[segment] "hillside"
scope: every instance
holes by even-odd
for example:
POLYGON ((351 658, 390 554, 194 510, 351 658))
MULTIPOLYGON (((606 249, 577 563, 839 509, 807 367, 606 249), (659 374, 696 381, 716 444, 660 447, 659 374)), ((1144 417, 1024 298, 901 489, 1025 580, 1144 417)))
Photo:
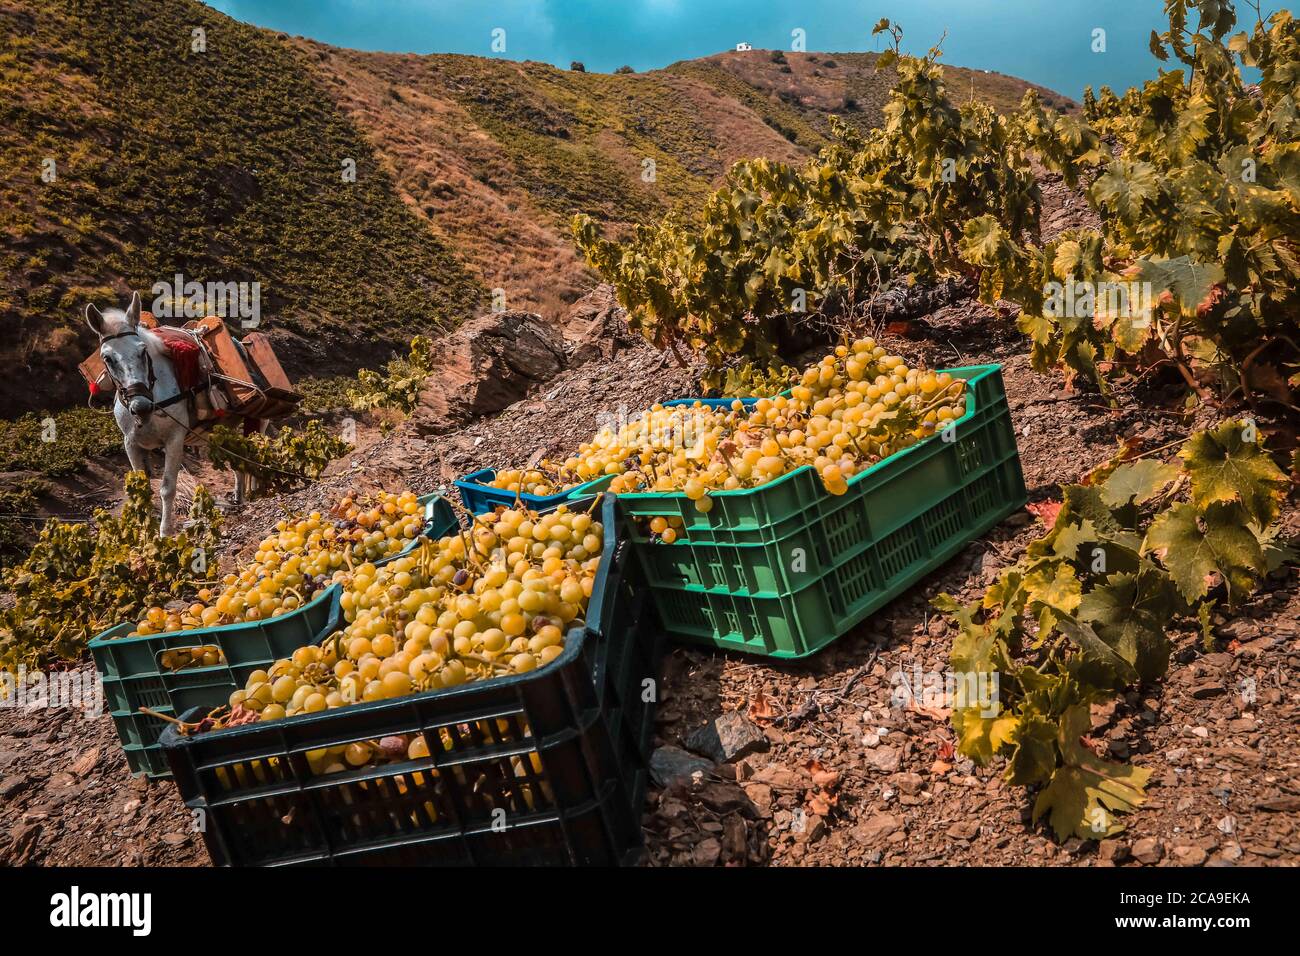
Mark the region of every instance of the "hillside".
MULTIPOLYGON (((24 372, 0 382, 0 414, 70 404, 85 395, 74 367, 93 343, 78 316, 86 299, 109 302, 182 272, 188 280, 259 282, 265 324, 294 375, 330 373, 376 363, 415 332, 450 327, 486 304, 490 289, 503 288, 507 304, 556 317, 593 283, 568 238, 567 219, 578 210, 615 224, 646 220, 701 197, 735 160, 758 154, 796 162, 824 144, 831 112, 865 126, 875 122, 892 78, 872 70, 872 55, 727 53, 639 75, 586 74, 543 65, 454 55, 414 56, 346 51, 240 24, 192 0, 0 0, 0 162, 19 173, 0 183, 0 318, 11 331, 0 358, 24 372), (342 182, 344 159, 356 160, 356 183, 342 182), (206 50, 192 50, 194 28, 205 30, 206 50), (654 182, 643 181, 646 159, 654 161, 654 182)), ((953 70, 951 83, 1006 109, 1019 99, 1024 82, 981 72, 953 70)))
POLYGON ((0 383, 0 401, 9 413, 34 404, 79 395, 75 364, 91 343, 78 318, 83 300, 119 301, 129 288, 145 289, 180 272, 197 281, 260 281, 263 312, 298 370, 313 362, 323 330, 341 354, 377 358, 417 320, 450 323, 480 303, 480 287, 449 251, 427 235, 398 200, 365 139, 313 81, 292 49, 263 31, 243 26, 194 2, 69 0, 0 3, 0 32, 5 38, 0 77, 4 119, 0 155, 6 169, 30 172, 5 180, 0 312, 7 328, 20 330, 7 341, 3 358, 32 372, 0 383), (357 182, 344 185, 339 166, 344 157, 357 160, 357 182), (206 30, 206 52, 191 51, 193 28, 206 30), (43 183, 41 161, 54 158, 57 179, 43 183))
MULTIPOLYGON (((742 52, 732 51, 671 65, 666 72, 704 82, 756 112, 763 121, 800 146, 816 150, 830 137, 829 116, 834 115, 863 130, 881 124, 881 110, 897 77, 892 69, 876 71, 876 53, 798 53, 762 50, 742 52)), ((999 73, 949 66, 945 68, 945 81, 955 103, 969 98, 986 102, 1002 113, 1015 110, 1027 89, 1035 89, 1044 103, 1066 113, 1078 108, 1076 103, 1049 89, 999 73)))
MULTIPOLYGON (((875 54, 777 54, 772 51, 729 52, 641 74, 599 74, 562 70, 539 62, 513 62, 458 55, 424 56, 357 52, 297 39, 321 75, 321 81, 385 159, 403 197, 437 234, 477 271, 486 287, 505 289, 508 304, 554 317, 591 286, 592 278, 572 248, 567 223, 575 212, 585 212, 614 225, 653 219, 680 205, 696 205, 735 161, 759 155, 796 163, 829 142, 832 113, 864 129, 878 124, 894 71, 875 72, 875 54), (654 182, 643 181, 644 161, 654 162, 654 182)), ((1016 107, 1029 83, 996 74, 952 68, 949 82, 1004 111, 1016 107)), ((1035 86, 1046 101, 1067 109, 1075 104, 1051 91, 1035 86)))

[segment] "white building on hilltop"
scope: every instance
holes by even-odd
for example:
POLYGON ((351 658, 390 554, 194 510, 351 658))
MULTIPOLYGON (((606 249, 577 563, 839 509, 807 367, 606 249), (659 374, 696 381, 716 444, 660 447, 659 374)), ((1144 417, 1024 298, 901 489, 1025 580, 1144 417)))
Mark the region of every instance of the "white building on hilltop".
POLYGON ((741 52, 752 51, 752 46, 749 42, 738 42, 735 48, 737 52, 741 52))

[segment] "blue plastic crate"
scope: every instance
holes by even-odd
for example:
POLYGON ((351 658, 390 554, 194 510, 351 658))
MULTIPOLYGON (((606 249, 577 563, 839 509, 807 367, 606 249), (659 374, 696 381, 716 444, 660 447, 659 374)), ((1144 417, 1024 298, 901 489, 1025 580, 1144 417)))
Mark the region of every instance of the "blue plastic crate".
POLYGON ((604 490, 614 476, 604 476, 552 495, 542 496, 523 493, 517 494, 508 490, 491 487, 487 483, 494 479, 497 470, 493 468, 484 468, 468 474, 453 483, 459 492, 466 509, 471 513, 477 515, 486 513, 499 506, 513 507, 517 501, 532 511, 544 511, 570 499, 592 494, 604 490))

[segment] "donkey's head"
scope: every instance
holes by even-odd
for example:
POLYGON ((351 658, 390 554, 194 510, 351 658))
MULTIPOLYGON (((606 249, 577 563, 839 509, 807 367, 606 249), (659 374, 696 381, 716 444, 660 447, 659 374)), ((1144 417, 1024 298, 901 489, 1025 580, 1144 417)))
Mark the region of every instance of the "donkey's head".
POLYGON ((134 293, 127 311, 111 308, 102 312, 93 304, 86 305, 85 314, 87 322, 100 338, 99 352, 123 402, 137 421, 143 421, 153 410, 152 388, 154 379, 152 361, 147 342, 140 330, 141 300, 138 293, 134 293))

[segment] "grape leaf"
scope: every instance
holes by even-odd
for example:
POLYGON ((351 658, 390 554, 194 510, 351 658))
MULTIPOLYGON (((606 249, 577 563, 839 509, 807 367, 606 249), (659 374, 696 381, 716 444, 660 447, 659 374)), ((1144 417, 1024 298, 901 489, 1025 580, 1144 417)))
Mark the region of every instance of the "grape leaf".
POLYGON ((1005 778, 1008 783, 1019 786, 1027 786, 1045 782, 1050 779, 1057 765, 1056 744, 1057 729, 1054 723, 1042 716, 1035 714, 1030 714, 1020 719, 1015 739, 1015 748, 1009 758, 1005 778))
POLYGON ((953 708, 952 722, 958 738, 957 750, 963 755, 969 757, 981 766, 987 765, 1000 750, 1012 740, 1020 724, 1020 719, 1013 715, 1004 713, 994 717, 983 716, 979 707, 953 708))
POLYGON ((1078 241, 1070 240, 1063 240, 1058 246, 1052 263, 1053 273, 1059 279, 1064 281, 1072 278, 1082 259, 1082 246, 1078 241))
POLYGON ((1097 203, 1113 211, 1123 219, 1132 220, 1143 214, 1145 204, 1155 199, 1160 192, 1155 167, 1148 163, 1139 161, 1135 162, 1121 159, 1111 163, 1104 174, 1097 179, 1092 188, 1092 195, 1097 203))
POLYGON ((1062 526, 1060 530, 1054 537, 1051 547, 1054 554, 1068 561, 1075 561, 1078 555, 1079 548, 1087 544, 1098 542, 1098 535, 1090 520, 1085 518, 1076 525, 1071 522, 1062 526))
POLYGON ((1169 586, 1169 580, 1161 571, 1149 565, 1137 574, 1125 573, 1114 574, 1083 596, 1078 612, 1079 620, 1091 623, 1102 640, 1135 669, 1140 680, 1149 681, 1162 675, 1167 670, 1170 647, 1164 632, 1165 623, 1175 611, 1176 602, 1169 586))
POLYGON ((964 226, 963 254, 975 262, 988 265, 996 263, 1005 249, 1008 239, 1005 231, 994 217, 986 215, 968 221, 964 226))
POLYGON ((1256 535, 1247 525, 1246 518, 1239 505, 1214 504, 1205 510, 1203 523, 1196 505, 1181 502, 1161 514, 1152 522, 1143 545, 1143 552, 1159 554, 1180 592, 1190 604, 1207 594, 1210 575, 1218 571, 1227 583, 1233 603, 1252 589, 1257 575, 1265 570, 1264 556, 1256 535))
POLYGON ((1224 269, 1216 263, 1197 262, 1187 255, 1172 259, 1144 259, 1137 264, 1141 281, 1150 282, 1156 295, 1168 290, 1177 302, 1183 315, 1194 318, 1203 304, 1210 300, 1214 294, 1214 287, 1224 280, 1224 269))
POLYGON ((1149 49, 1153 56, 1162 61, 1168 61, 1168 54, 1165 49, 1160 34, 1152 29, 1149 39, 1149 49))
POLYGON ((1028 589, 1031 601, 1040 603, 1065 614, 1072 614, 1078 606, 1082 593, 1082 585, 1069 563, 1061 562, 1053 569, 1049 567, 1041 567, 1026 576, 1025 582, 1028 589))
POLYGON ((1278 515, 1281 501, 1289 484, 1284 474, 1263 449, 1260 442, 1244 440, 1245 427, 1241 422, 1227 421, 1215 428, 1193 434, 1186 443, 1181 454, 1191 480, 1192 502, 1202 510, 1211 503, 1240 501, 1249 516, 1262 527, 1269 525, 1278 515))
MULTIPOLYGON (((1140 536, 1122 526, 1112 510, 1103 499, 1101 486, 1067 485, 1062 490, 1063 505, 1054 528, 1054 533, 1060 532, 1071 523, 1077 520, 1085 519, 1091 523, 1099 540, 1104 540, 1108 545, 1129 550, 1134 553, 1138 551, 1141 541, 1140 536)), ((1042 540, 1049 548, 1056 539, 1050 535, 1042 540)))
POLYGON ((1056 328, 1054 322, 1051 318, 1022 311, 1016 321, 1017 327, 1031 339, 1036 346, 1043 347, 1050 345, 1056 328))
POLYGON ((1134 667, 1100 637, 1092 627, 1085 623, 1081 623, 1072 618, 1064 618, 1057 625, 1059 629, 1072 643, 1086 654, 1094 658, 1119 680, 1126 683, 1131 682, 1137 675, 1134 667))
POLYGON ((1035 824, 1045 813, 1058 837, 1063 839, 1071 835, 1096 840, 1112 836, 1125 828, 1116 818, 1115 813, 1134 811, 1145 801, 1144 789, 1150 777, 1150 770, 1103 761, 1082 745, 1079 738, 1090 728, 1089 706, 1081 703, 1066 710, 1061 717, 1058 744, 1063 762, 1052 776, 1051 782, 1039 794, 1034 803, 1032 819, 1035 824))
POLYGON ((1122 507, 1134 502, 1141 504, 1156 496, 1178 475, 1180 468, 1177 463, 1163 463, 1153 459, 1142 459, 1137 461, 1119 465, 1101 486, 1101 498, 1106 505, 1113 508, 1122 507))
POLYGON ((1035 823, 1046 813, 1053 829, 1060 840, 1072 835, 1083 839, 1102 840, 1123 832, 1124 826, 1115 818, 1115 813, 1135 811, 1145 800, 1144 788, 1151 771, 1126 765, 1097 761, 1099 767, 1062 766, 1057 768, 1048 786, 1039 793, 1034 804, 1032 818, 1035 823))

